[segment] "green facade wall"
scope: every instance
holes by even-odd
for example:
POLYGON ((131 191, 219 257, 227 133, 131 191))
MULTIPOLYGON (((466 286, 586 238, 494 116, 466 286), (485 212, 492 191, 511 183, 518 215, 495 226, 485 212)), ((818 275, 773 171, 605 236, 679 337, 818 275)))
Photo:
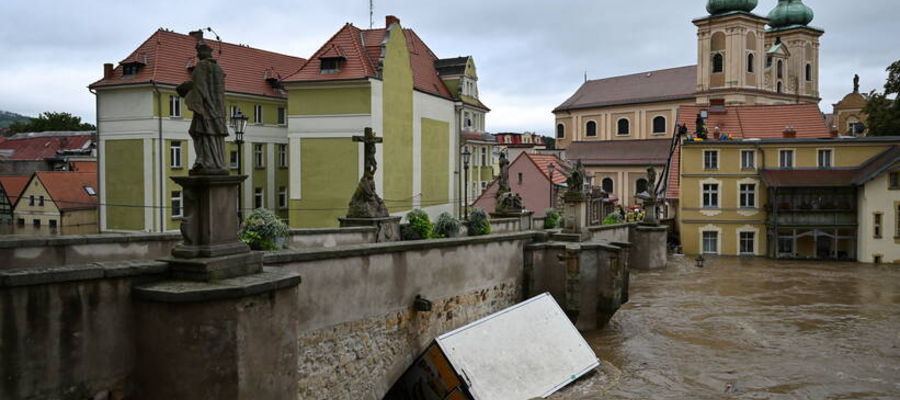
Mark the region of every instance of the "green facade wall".
POLYGON ((346 215, 348 204, 357 185, 359 177, 359 144, 349 138, 306 138, 301 140, 301 176, 302 200, 290 200, 290 226, 296 228, 308 228, 335 227, 339 224, 337 218, 346 215))
POLYGON ((289 90, 288 115, 333 115, 356 114, 371 114, 371 89, 367 87, 350 87, 346 88, 304 89, 289 90))
POLYGON ((144 165, 143 140, 137 139, 130 139, 126 140, 107 140, 103 142, 106 182, 105 192, 106 196, 106 229, 121 230, 144 230, 144 165))
POLYGON ((384 197, 390 212, 400 212, 412 208, 413 160, 413 79, 408 49, 405 36, 399 25, 394 25, 389 32, 383 71, 383 94, 384 114, 383 118, 384 140, 383 146, 384 158, 384 197))
MULTIPOLYGON (((165 212, 166 230, 176 230, 180 229, 181 223, 181 219, 173 219, 171 205, 172 191, 182 191, 182 188, 170 178, 174 176, 187 176, 191 165, 188 165, 189 154, 193 151, 191 148, 191 141, 185 140, 180 140, 181 144, 181 168, 172 168, 170 147, 173 140, 164 140, 164 170, 166 174, 164 179, 166 190, 164 197, 166 199, 165 212)), ((182 199, 185 197, 182 192, 182 199)), ((185 204, 182 200, 182 207, 185 204)))
POLYGON ((452 203, 449 192, 449 183, 450 169, 449 165, 450 143, 450 123, 443 121, 421 118, 421 142, 422 150, 421 183, 422 194, 421 201, 422 208, 447 203, 452 203))
POLYGON ((270 201, 269 197, 267 175, 267 168, 271 168, 268 158, 268 148, 269 144, 265 143, 252 143, 247 150, 249 154, 247 161, 251 163, 252 170, 251 175, 252 182, 251 197, 251 202, 247 208, 255 208, 255 192, 257 188, 262 188, 263 200, 262 208, 270 208, 268 205, 270 201), (256 145, 262 145, 263 168, 257 168, 255 162, 255 149, 256 145))

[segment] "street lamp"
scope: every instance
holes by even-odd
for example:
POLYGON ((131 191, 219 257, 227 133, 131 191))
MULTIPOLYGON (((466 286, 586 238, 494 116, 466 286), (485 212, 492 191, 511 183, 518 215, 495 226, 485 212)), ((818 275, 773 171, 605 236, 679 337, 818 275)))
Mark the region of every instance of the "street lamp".
MULTIPOLYGON (((231 116, 231 125, 235 132, 235 138, 234 142, 237 147, 237 164, 238 174, 241 174, 241 162, 242 146, 244 143, 244 132, 249 118, 238 110, 236 113, 231 116)), ((238 216, 240 221, 243 221, 242 214, 243 209, 242 202, 242 185, 240 185, 238 193, 238 216)))
POLYGON ((554 174, 555 170, 555 166, 552 162, 548 164, 549 175, 550 179, 550 195, 549 208, 553 209, 554 207, 554 193, 555 185, 553 181, 554 174))
POLYGON ((471 154, 469 151, 468 146, 465 146, 463 151, 461 155, 463 160, 464 170, 464 219, 468 220, 468 175, 469 165, 471 154))

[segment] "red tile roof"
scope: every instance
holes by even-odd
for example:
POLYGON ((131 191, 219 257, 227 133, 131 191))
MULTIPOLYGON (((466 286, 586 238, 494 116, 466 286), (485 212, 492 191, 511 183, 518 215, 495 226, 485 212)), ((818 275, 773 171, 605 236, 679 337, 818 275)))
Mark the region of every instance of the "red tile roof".
POLYGON ((693 98, 696 90, 697 72, 697 65, 687 66, 640 73, 603 79, 587 81, 568 99, 556 108, 554 112, 576 109, 600 107, 616 105, 655 102, 693 98))
POLYGON ((679 141, 676 145, 675 150, 673 153, 670 166, 668 171, 667 184, 665 190, 665 199, 679 199, 680 193, 680 170, 681 142, 679 141))
POLYGON ((70 163, 72 167, 72 171, 77 172, 97 172, 97 161, 75 161, 70 163))
MULTIPOLYGON (((721 132, 726 133, 733 138, 754 138, 765 139, 782 138, 785 127, 792 126, 796 132, 796 138, 827 138, 831 136, 819 107, 815 104, 791 104, 783 105, 727 106, 724 113, 710 112, 706 125, 711 137, 714 128, 718 126, 721 132)), ((692 133, 696 131, 696 117, 700 111, 710 107, 695 105, 680 106, 678 112, 677 123, 688 126, 688 131, 692 133)))
POLYGON ((39 179, 60 211, 97 208, 98 202, 98 196, 89 194, 85 187, 91 187, 97 194, 97 175, 94 171, 89 173, 62 171, 41 171, 35 173, 35 179, 39 179))
POLYGON ((9 201, 10 204, 15 204, 22 191, 23 191, 30 179, 30 176, 0 176, 0 184, 9 201))
MULTIPOLYGON (((384 40, 386 32, 386 28, 362 30, 350 24, 346 24, 330 39, 297 71, 286 78, 284 82, 323 81, 361 79, 377 76, 381 66, 384 40), (321 59, 330 57, 334 54, 344 54, 345 60, 339 72, 333 73, 321 73, 321 59)), ((421 91, 450 99, 454 97, 440 78, 434 65, 437 57, 412 29, 403 29, 410 54, 410 66, 413 73, 414 87, 421 91)))
POLYGON ((552 179, 553 183, 558 184, 566 183, 567 175, 561 171, 570 169, 571 165, 567 162, 560 159, 554 155, 550 154, 535 154, 524 152, 523 155, 531 159, 546 178, 550 179, 549 166, 551 163, 555 166, 556 172, 554 172, 552 179))
POLYGON ((5 160, 40 160, 57 157, 57 151, 62 150, 72 150, 81 149, 90 144, 92 132, 79 132, 68 135, 49 136, 53 132, 41 132, 43 133, 20 134, 8 139, 0 144, 0 159, 5 160))
MULTIPOLYGON (((110 77, 102 79, 89 86, 93 88, 153 82, 177 85, 191 78, 188 68, 196 63, 196 41, 193 37, 161 29, 157 31, 117 66, 110 77), (123 64, 131 61, 136 61, 146 64, 135 75, 123 76, 123 64)), ((205 37, 206 42, 214 49, 213 55, 226 74, 225 85, 227 91, 241 93, 274 97, 285 97, 282 92, 272 87, 265 79, 272 77, 283 78, 300 68, 306 61, 305 59, 276 53, 245 46, 216 41, 205 37)))
POLYGON ((760 175, 764 183, 769 187, 820 187, 843 186, 852 186, 854 179, 858 171, 857 169, 819 169, 797 170, 785 169, 783 170, 761 170, 760 175))
POLYGON ((619 166, 630 165, 646 166, 651 165, 664 165, 668 158, 672 139, 647 139, 643 140, 614 140, 573 142, 566 150, 566 158, 572 160, 581 160, 584 165, 601 165, 608 166, 615 165, 619 166))

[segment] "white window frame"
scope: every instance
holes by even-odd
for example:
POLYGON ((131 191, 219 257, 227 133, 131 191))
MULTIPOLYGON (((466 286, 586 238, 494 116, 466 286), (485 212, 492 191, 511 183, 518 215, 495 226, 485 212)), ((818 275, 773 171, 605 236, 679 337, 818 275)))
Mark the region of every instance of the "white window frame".
POLYGON ((286 108, 282 106, 283 107, 278 107, 277 116, 277 124, 280 125, 286 125, 287 123, 287 119, 286 108))
POLYGON ((721 231, 717 229, 700 229, 700 253, 702 254, 717 255, 721 253, 721 231), (715 244, 715 249, 711 251, 707 251, 706 246, 706 237, 708 233, 714 234, 715 244))
POLYGON ((817 164, 818 168, 834 168, 834 148, 816 148, 817 164), (828 165, 823 167, 822 162, 821 153, 824 151, 828 151, 829 156, 827 161, 828 165))
POLYGON ((795 149, 778 149, 779 159, 779 168, 791 169, 795 168, 796 162, 796 153, 795 149), (791 153, 791 162, 790 166, 786 166, 784 162, 784 158, 783 154, 788 154, 786 153, 791 153))
POLYGON ((756 150, 741 150, 741 157, 740 161, 742 170, 756 170, 756 150), (745 162, 745 155, 749 155, 750 160, 752 165, 748 167, 745 162))
POLYGON ((288 163, 287 149, 288 145, 286 144, 277 144, 278 153, 279 161, 279 168, 286 168, 289 166, 288 163))
POLYGON ((702 208, 707 209, 716 209, 721 208, 721 183, 701 183, 701 204, 702 208), (706 196, 707 192, 709 193, 711 201, 714 194, 715 200, 714 204, 707 204, 705 195, 706 196), (707 185, 715 187, 709 189, 708 191, 706 187, 707 185))
POLYGON ((170 160, 170 168, 182 168, 182 149, 181 140, 172 140, 169 142, 170 160))
POLYGON ((181 104, 181 100, 180 96, 176 95, 169 95, 170 99, 169 106, 170 107, 169 112, 171 118, 181 118, 182 116, 181 104))
POLYGON ((254 168, 260 169, 265 167, 265 154, 264 143, 253 143, 254 157, 254 168))
POLYGON ((179 190, 171 191, 170 194, 171 218, 174 219, 178 219, 183 217, 183 211, 184 207, 183 202, 183 192, 179 190))
POLYGON ((755 183, 750 183, 738 182, 739 198, 739 208, 745 209, 749 208, 753 209, 757 208, 758 200, 758 185, 755 183), (752 195, 752 201, 745 205, 745 195, 752 195), (752 186, 752 190, 746 191, 744 189, 745 186, 752 186))
POLYGON ((741 256, 753 256, 758 255, 758 230, 751 228, 741 228, 736 231, 737 237, 737 254, 741 256), (744 238, 742 236, 746 234, 752 235, 751 242, 750 251, 743 251, 744 238))
POLYGON ((668 131, 668 119, 666 116, 662 115, 655 115, 651 120, 650 128, 652 136, 653 135, 665 135, 668 131), (655 126, 655 122, 657 118, 662 118, 663 120, 663 130, 659 132, 654 131, 655 126))
POLYGON ((255 104, 254 107, 254 124, 259 124, 259 125, 263 124, 263 106, 260 104, 255 104))
POLYGON ((264 208, 265 206, 265 202, 264 191, 262 187, 255 187, 254 190, 254 209, 264 208))
POLYGON ((281 210, 287 209, 287 187, 285 186, 281 186, 279 187, 278 198, 278 208, 281 210))
POLYGON ((230 113, 229 118, 233 117, 241 111, 239 106, 233 105, 231 106, 230 107, 230 113))
POLYGON ((703 150, 703 170, 718 170, 720 165, 719 160, 719 155, 720 151, 716 149, 711 149, 707 150, 703 150), (711 167, 707 165, 707 154, 715 154, 715 165, 711 167))

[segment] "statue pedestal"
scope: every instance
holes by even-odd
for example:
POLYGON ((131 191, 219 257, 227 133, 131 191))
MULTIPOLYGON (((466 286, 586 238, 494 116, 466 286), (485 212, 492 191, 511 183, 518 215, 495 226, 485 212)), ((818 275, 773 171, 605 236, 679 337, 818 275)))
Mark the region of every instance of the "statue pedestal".
POLYGON ((561 233, 554 236, 564 237, 569 241, 583 241, 589 239, 591 234, 587 229, 587 200, 585 195, 580 193, 567 193, 564 197, 564 212, 565 224, 561 233))
POLYGON ((357 218, 339 217, 340 227, 376 227, 376 242, 389 242, 400 241, 400 222, 403 217, 394 217, 389 216, 385 217, 357 218))
POLYGON ((204 175, 200 176, 172 177, 171 179, 183 187, 184 217, 182 223, 181 232, 185 240, 172 250, 172 255, 179 258, 217 257, 249 252, 251 248, 237 238, 240 222, 237 215, 239 186, 247 177, 227 175, 204 175))

